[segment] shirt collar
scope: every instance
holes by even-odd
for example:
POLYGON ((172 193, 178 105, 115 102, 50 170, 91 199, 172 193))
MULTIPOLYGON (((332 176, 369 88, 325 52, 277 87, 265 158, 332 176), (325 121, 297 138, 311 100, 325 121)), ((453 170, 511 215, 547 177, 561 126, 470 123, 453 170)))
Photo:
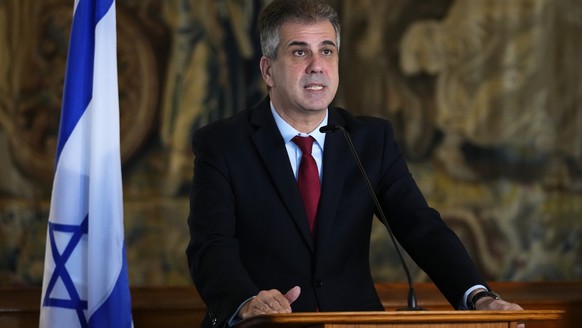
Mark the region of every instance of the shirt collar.
POLYGON ((325 139, 325 134, 320 132, 319 129, 323 126, 327 125, 328 119, 328 110, 326 109, 324 118, 320 124, 314 130, 307 134, 301 133, 294 128, 283 119, 277 112, 271 101, 270 105, 272 114, 275 120, 277 126, 285 142, 286 143, 290 142, 292 138, 298 135, 303 136, 312 136, 319 145, 323 150, 325 139))

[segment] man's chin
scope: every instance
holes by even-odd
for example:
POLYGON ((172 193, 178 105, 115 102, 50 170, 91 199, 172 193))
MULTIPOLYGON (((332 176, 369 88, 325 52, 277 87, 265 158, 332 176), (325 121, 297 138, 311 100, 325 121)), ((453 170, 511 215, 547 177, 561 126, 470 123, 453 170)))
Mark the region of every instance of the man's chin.
POLYGON ((304 110, 305 108, 308 112, 309 111, 317 112, 326 110, 331 102, 331 100, 319 100, 315 101, 309 101, 303 104, 304 110))

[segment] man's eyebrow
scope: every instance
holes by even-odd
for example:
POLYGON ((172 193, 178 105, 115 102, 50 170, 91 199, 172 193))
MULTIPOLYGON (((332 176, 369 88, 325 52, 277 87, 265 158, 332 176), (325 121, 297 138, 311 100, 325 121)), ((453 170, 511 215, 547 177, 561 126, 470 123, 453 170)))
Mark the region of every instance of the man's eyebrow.
POLYGON ((308 45, 308 43, 303 41, 293 41, 288 44, 288 47, 297 46, 301 46, 303 47, 308 45))
MULTIPOLYGON (((289 43, 287 47, 297 46, 301 46, 303 47, 308 46, 308 43, 303 41, 293 41, 289 43)), ((320 43, 323 45, 326 45, 336 47, 336 43, 330 40, 326 40, 320 43)))
POLYGON ((330 40, 326 40, 322 42, 323 45, 327 45, 335 47, 337 47, 335 43, 336 42, 334 42, 330 40))

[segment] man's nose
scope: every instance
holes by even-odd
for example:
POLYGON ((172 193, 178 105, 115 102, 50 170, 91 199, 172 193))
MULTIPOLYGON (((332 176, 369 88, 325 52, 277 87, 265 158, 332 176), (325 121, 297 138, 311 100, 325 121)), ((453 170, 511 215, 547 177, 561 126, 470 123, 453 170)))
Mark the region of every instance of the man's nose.
POLYGON ((309 64, 306 68, 306 73, 310 74, 317 73, 321 73, 323 72, 324 64, 324 60, 321 55, 317 54, 311 56, 309 64))

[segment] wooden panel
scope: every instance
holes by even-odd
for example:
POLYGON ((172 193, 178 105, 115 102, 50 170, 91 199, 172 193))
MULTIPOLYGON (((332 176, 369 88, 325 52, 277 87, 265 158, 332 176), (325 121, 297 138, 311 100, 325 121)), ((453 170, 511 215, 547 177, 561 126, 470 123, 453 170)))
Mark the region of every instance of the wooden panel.
POLYGON ((363 324, 357 324, 353 325, 345 324, 336 324, 322 325, 321 328, 408 328, 406 327, 413 328, 473 328, 513 328, 517 325, 509 323, 470 323, 454 324, 444 323, 440 324, 436 323, 430 324, 420 324, 416 323, 406 324, 373 324, 369 325, 363 324))
MULTIPOLYGON (((459 326, 450 324, 442 323, 444 324, 389 324, 367 325, 355 325, 337 324, 323 325, 322 328, 407 328, 405 327, 414 328, 459 328, 459 326)), ((511 328, 510 324, 504 323, 505 324, 495 323, 485 323, 481 324, 463 324, 461 328, 511 328)))
POLYGON ((562 311, 541 310, 537 311, 405 311, 397 312, 393 311, 385 312, 341 312, 299 313, 276 315, 269 315, 253 318, 241 322, 235 327, 240 328, 284 328, 321 327, 325 328, 334 327, 363 327, 367 328, 374 327, 378 328, 397 327, 413 327, 464 328, 507 328, 522 320, 529 323, 538 320, 548 321, 558 319, 562 315, 562 311))
POLYGON ((131 289, 132 303, 132 311, 135 327, 198 327, 202 321, 205 313, 206 308, 199 296, 195 288, 191 287, 140 287, 131 289))
MULTIPOLYGON (((526 328, 548 328, 579 327, 582 320, 582 281, 574 282, 489 282, 490 287, 500 294, 504 299, 519 304, 526 310, 556 309, 566 311, 564 317, 558 322, 535 322, 528 324, 526 328)), ((431 283, 420 283, 415 285, 418 305, 432 311, 445 310, 452 310, 451 306, 435 286, 431 283)), ((406 306, 407 285, 399 283, 393 284, 377 284, 377 289, 385 309, 390 311, 406 306)))
MULTIPOLYGON (((155 327, 199 327, 205 312, 205 307, 194 287, 131 287, 134 323, 136 327, 144 328, 155 327)), ((520 304, 527 310, 566 310, 563 318, 557 322, 531 322, 526 328, 551 328, 578 327, 582 319, 582 282, 550 282, 546 283, 494 282, 489 284, 506 299, 520 304)), ((38 327, 38 321, 41 290, 36 287, 5 287, 0 289, 0 327, 7 328, 17 327, 21 328, 32 327, 38 327)), ((453 309, 433 284, 428 283, 416 284, 418 304, 432 311, 444 311, 453 309)), ((386 310, 391 311, 404 306, 406 302, 407 288, 405 284, 378 284, 377 289, 386 310)))

